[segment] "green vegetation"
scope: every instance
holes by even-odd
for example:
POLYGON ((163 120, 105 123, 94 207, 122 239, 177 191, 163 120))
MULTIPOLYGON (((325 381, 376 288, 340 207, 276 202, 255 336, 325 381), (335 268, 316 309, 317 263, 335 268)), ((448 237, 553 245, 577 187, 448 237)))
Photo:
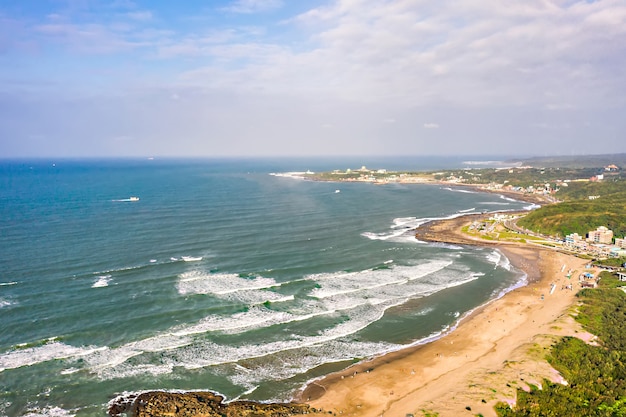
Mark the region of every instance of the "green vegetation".
POLYGON ((626 286, 626 282, 623 282, 618 279, 616 274, 610 272, 604 271, 599 274, 600 283, 598 284, 603 288, 618 288, 626 286))
MULTIPOLYGON (((452 176, 457 178, 461 178, 467 182, 478 184, 485 184, 494 183, 505 184, 517 187, 542 186, 547 183, 551 183, 553 187, 557 181, 571 181, 583 179, 588 179, 604 172, 603 168, 587 168, 579 169, 557 168, 511 168, 509 169, 492 169, 454 170, 433 174, 435 179, 440 180, 444 180, 452 176)), ((620 172, 605 175, 614 178, 620 178, 620 172)))
POLYGON ((609 288, 615 284, 608 278, 602 278, 602 288, 591 290, 587 289, 579 292, 578 296, 582 302, 577 319, 587 331, 597 336, 600 342, 599 346, 590 345, 577 338, 566 337, 554 345, 548 357, 548 362, 567 380, 567 386, 544 380, 541 388, 532 386, 530 393, 518 388, 516 405, 514 410, 504 403, 499 403, 496 407, 497 414, 502 417, 535 416, 626 416, 626 295, 623 291, 609 288))
POLYGON ((606 179, 601 182, 579 182, 569 183, 567 187, 560 187, 558 195, 560 200, 587 200, 589 196, 596 196, 605 197, 611 195, 615 195, 626 191, 624 185, 623 178, 606 178, 606 179))
POLYGON ((545 234, 563 237, 572 233, 577 233, 583 236, 589 231, 604 225, 613 231, 616 237, 622 237, 626 235, 626 181, 617 181, 609 183, 596 183, 572 184, 565 192, 563 188, 559 191, 559 197, 567 199, 561 203, 544 206, 530 213, 518 221, 519 226, 545 234), (589 199, 589 196, 600 196, 594 199, 589 199))
POLYGON ((625 257, 621 257, 619 258, 611 258, 595 261, 593 263, 594 265, 608 267, 616 268, 621 267, 626 264, 626 259, 625 257))
POLYGON ((615 237, 626 237, 626 169, 622 169, 626 164, 626 153, 614 155, 602 155, 537 158, 510 162, 521 166, 499 169, 492 168, 447 170, 438 172, 425 172, 405 171, 401 172, 373 171, 362 169, 329 172, 307 175, 310 179, 325 181, 371 181, 386 182, 405 181, 418 182, 441 181, 453 181, 457 184, 488 184, 500 187, 508 186, 529 192, 546 189, 546 183, 551 190, 558 190, 553 196, 562 202, 544 206, 530 213, 518 222, 520 226, 547 235, 563 237, 572 233, 577 233, 582 236, 601 225, 613 230, 615 237), (591 177, 603 175, 603 180, 598 182, 589 181, 591 177), (615 169, 604 169, 613 164, 615 169))

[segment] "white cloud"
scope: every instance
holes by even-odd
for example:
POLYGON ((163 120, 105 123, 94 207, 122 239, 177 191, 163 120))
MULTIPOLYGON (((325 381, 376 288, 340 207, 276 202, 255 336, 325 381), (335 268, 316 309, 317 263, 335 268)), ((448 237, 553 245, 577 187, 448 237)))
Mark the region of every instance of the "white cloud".
MULTIPOLYGON (((153 18, 152 12, 139 10, 131 3, 127 4, 130 26, 117 30, 115 25, 100 22, 71 23, 52 19, 37 26, 36 30, 66 44, 75 51, 111 53, 139 48, 146 50, 138 59, 157 57, 163 60, 184 57, 193 59, 184 64, 176 79, 189 86, 257 92, 261 90, 301 97, 316 96, 362 103, 396 103, 402 106, 449 105, 476 107, 506 105, 536 105, 548 108, 554 103, 588 104, 624 102, 626 95, 613 93, 625 90, 621 70, 626 63, 622 40, 626 34, 626 7, 618 0, 556 2, 541 0, 520 1, 506 4, 471 0, 460 3, 449 0, 434 2, 423 0, 335 0, 284 21, 290 30, 301 30, 299 42, 235 26, 217 28, 211 33, 195 33, 179 27, 155 38, 142 36, 149 28, 136 29, 132 24, 149 24, 153 18), (551 101, 545 101, 545 91, 552 91, 551 101)), ((280 0, 236 0, 223 9, 236 13, 250 13, 282 7, 280 0)))
POLYGON ((276 9, 282 7, 282 0, 236 0, 231 4, 223 8, 222 10, 234 13, 244 13, 244 14, 261 12, 276 9))
MULTIPOLYGON (((292 51, 286 67, 255 66, 254 73, 246 73, 246 78, 264 74, 265 70, 292 80, 291 73, 307 74, 330 93, 345 99, 361 101, 399 100, 406 104, 418 105, 440 103, 469 106, 541 104, 543 92, 549 89, 554 91, 560 101, 598 102, 606 100, 612 90, 623 85, 618 68, 605 63, 623 60, 623 34, 626 30, 626 18, 622 17, 622 8, 616 0, 599 1, 591 4, 584 2, 555 3, 536 0, 503 5, 491 2, 427 2, 419 0, 402 0, 383 2, 363 0, 340 0, 299 15, 291 21, 313 32, 314 48, 301 52, 292 51), (591 15, 609 26, 601 30, 587 21, 591 15)), ((307 87, 299 84, 291 84, 292 91, 307 87)))
MULTIPOLYGON (((0 16, 0 49, 8 62, 22 62, 14 68, 44 68, 35 76, 18 74, 9 64, 0 69, 2 91, 28 90, 36 104, 46 93, 64 100, 79 89, 95 104, 88 109, 90 125, 122 126, 135 140, 123 144, 145 145, 146 138, 176 136, 181 129, 190 140, 196 137, 200 151, 207 131, 248 143, 250 151, 272 151, 257 138, 306 138, 306 146, 342 146, 346 153, 356 150, 351 138, 361 138, 359 152, 404 148, 405 143, 416 145, 415 131, 431 128, 430 134, 480 138, 481 143, 494 137, 489 151, 497 152, 508 136, 531 140, 544 151, 561 130, 569 135, 565 143, 593 129, 577 129, 583 118, 596 126, 604 126, 615 141, 623 141, 626 80, 622 74, 625 67, 626 7, 621 0, 515 0, 505 3, 489 0, 440 1, 412 0, 331 0, 291 3, 278 13, 258 16, 240 14, 275 10, 288 2, 232 0, 226 9, 199 9, 196 21, 185 15, 167 15, 156 6, 148 13, 130 1, 116 0, 117 9, 85 10, 73 14, 66 9, 30 20, 0 16), (324 4, 287 18, 285 12, 313 4, 324 4), (108 54, 107 59, 88 60, 85 54, 108 54), (129 104, 101 106, 111 97, 129 104), (381 131, 395 147, 379 145, 381 131), (59 51, 52 60, 39 51, 59 51), (46 71, 66 65, 67 71, 46 71), (107 111, 115 113, 107 118, 100 117, 107 111), (33 45, 27 54, 25 42, 33 45)), ((459 143, 458 152, 480 148, 459 143)), ((113 130, 105 138, 115 137, 119 132, 113 130)), ((70 107, 60 118, 77 110, 70 107)))

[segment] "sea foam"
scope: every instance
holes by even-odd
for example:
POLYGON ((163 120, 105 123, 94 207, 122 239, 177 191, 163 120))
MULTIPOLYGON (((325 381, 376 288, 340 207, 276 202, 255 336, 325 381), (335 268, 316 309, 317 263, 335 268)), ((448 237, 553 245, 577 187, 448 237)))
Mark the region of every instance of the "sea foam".
POLYGON ((280 286, 274 279, 261 277, 247 278, 243 278, 236 274, 208 274, 202 271, 191 271, 181 275, 178 284, 178 291, 181 295, 192 294, 205 294, 224 295, 253 290, 261 290, 270 288, 280 286))
POLYGON ((0 309, 3 308, 9 307, 17 304, 17 302, 3 298, 0 298, 0 309))
POLYGON ((434 259, 414 265, 397 265, 392 262, 384 262, 388 268, 363 270, 351 273, 342 272, 308 275, 303 280, 314 282, 316 286, 305 296, 286 296, 270 290, 281 285, 272 278, 260 277, 244 278, 234 274, 209 274, 197 271, 180 274, 177 286, 181 296, 192 293, 209 294, 219 297, 231 297, 252 306, 247 311, 226 316, 210 315, 192 324, 180 325, 146 338, 115 347, 73 347, 54 341, 41 347, 21 349, 0 357, 0 367, 5 369, 35 364, 44 361, 63 358, 70 360, 81 358, 81 362, 72 362, 72 370, 84 367, 103 380, 145 375, 171 374, 177 368, 191 369, 229 366, 228 378, 235 382, 243 378, 244 371, 232 372, 233 365, 245 360, 246 364, 255 363, 254 377, 244 386, 252 389, 258 383, 269 378, 282 379, 291 377, 325 363, 343 361, 399 349, 398 345, 387 343, 355 342, 354 335, 382 318, 388 309, 402 304, 412 298, 424 296, 480 278, 480 274, 458 269, 445 270, 453 263, 450 259, 434 259), (278 340, 256 338, 254 342, 232 345, 217 343, 205 335, 212 332, 235 334, 314 319, 320 316, 332 317, 335 323, 312 334, 286 333, 278 340), (274 298, 289 302, 285 311, 274 311, 261 304, 253 305, 255 301, 274 298), (272 362, 286 358, 294 358, 289 368, 272 362))
POLYGON ((108 275, 104 275, 98 276, 98 279, 93 283, 92 288, 96 288, 107 287, 112 277, 109 273, 108 275))
POLYGON ((14 369, 26 366, 32 366, 44 362, 54 360, 86 356, 91 354, 98 350, 96 347, 76 347, 61 343, 57 341, 52 341, 40 346, 20 348, 15 349, 0 355, 0 372, 9 369, 14 369))
POLYGON ((494 250, 486 255, 488 261, 494 264, 494 269, 500 267, 508 271, 511 271, 511 265, 509 259, 505 256, 499 250, 494 250))
POLYGON ((30 410, 22 417, 72 417, 76 415, 74 412, 63 409, 59 407, 48 407, 40 409, 30 410))

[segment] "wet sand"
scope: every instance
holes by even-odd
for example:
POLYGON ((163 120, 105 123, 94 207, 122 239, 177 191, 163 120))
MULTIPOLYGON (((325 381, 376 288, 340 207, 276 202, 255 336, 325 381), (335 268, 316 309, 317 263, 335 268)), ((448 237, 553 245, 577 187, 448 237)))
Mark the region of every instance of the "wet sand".
POLYGON ((553 341, 564 335, 585 337, 579 326, 569 315, 576 304, 575 292, 580 288, 576 278, 584 269, 586 261, 569 255, 531 245, 487 243, 471 239, 461 232, 461 227, 476 219, 472 215, 434 222, 418 230, 418 239, 450 242, 458 244, 478 244, 498 247, 510 260, 511 264, 527 273, 529 284, 513 291, 477 310, 469 317, 463 319, 457 329, 441 339, 425 345, 396 352, 359 364, 310 384, 300 395, 300 400, 316 408, 339 415, 368 417, 393 416, 404 417, 409 414, 422 417, 427 411, 441 417, 467 415, 497 416, 493 408, 498 401, 514 402, 517 387, 527 388, 528 383, 539 385, 544 377, 557 382, 560 377, 544 359, 553 341), (572 281, 564 275, 568 270, 579 271, 572 274, 572 281), (563 288, 572 283, 573 289, 563 288))

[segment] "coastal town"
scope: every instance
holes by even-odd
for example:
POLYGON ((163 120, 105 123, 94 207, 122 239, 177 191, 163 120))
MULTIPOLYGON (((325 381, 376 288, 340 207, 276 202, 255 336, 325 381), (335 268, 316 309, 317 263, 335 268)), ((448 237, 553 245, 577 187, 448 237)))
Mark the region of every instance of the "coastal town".
POLYGON ((501 225, 513 233, 524 236, 525 237, 516 237, 518 241, 523 239, 527 242, 541 244, 553 247, 557 246, 565 251, 583 256, 596 257, 601 259, 626 257, 626 238, 614 238, 613 231, 604 226, 599 226, 594 230, 590 230, 584 236, 574 233, 566 235, 564 239, 558 237, 542 235, 520 227, 516 225, 516 220, 526 214, 517 212, 513 214, 505 213, 495 213, 483 221, 475 221, 466 228, 467 232, 476 233, 486 239, 499 238, 504 235, 497 226, 501 225))
MULTIPOLYGON (((300 178, 325 181, 352 182, 365 182, 379 185, 396 183, 409 184, 417 184, 434 183, 444 185, 469 187, 479 191, 501 193, 526 201, 530 201, 539 205, 558 203, 562 201, 559 197, 569 188, 584 184, 597 184, 622 178, 622 169, 614 164, 608 164, 602 168, 591 171, 587 170, 569 171, 561 169, 552 170, 527 166, 521 166, 498 168, 489 171, 484 169, 469 169, 433 172, 396 172, 385 169, 368 169, 365 165, 357 169, 335 170, 331 172, 317 174, 310 171, 297 174, 300 178), (490 181, 496 175, 504 179, 500 182, 490 181), (522 172, 531 178, 518 181, 522 172), (547 177, 551 181, 541 181, 547 177)), ((528 235, 532 240, 537 239, 551 245, 559 245, 563 250, 583 256, 606 258, 617 258, 626 257, 626 235, 617 236, 606 224, 599 225, 594 229, 569 233, 562 236, 542 233, 518 226, 516 221, 526 213, 509 214, 505 212, 495 214, 488 219, 489 224, 473 225, 471 230, 479 230, 483 236, 490 236, 496 225, 501 223, 512 232, 528 235)), ((586 197, 590 201, 600 200, 601 195, 593 194, 586 197)))

